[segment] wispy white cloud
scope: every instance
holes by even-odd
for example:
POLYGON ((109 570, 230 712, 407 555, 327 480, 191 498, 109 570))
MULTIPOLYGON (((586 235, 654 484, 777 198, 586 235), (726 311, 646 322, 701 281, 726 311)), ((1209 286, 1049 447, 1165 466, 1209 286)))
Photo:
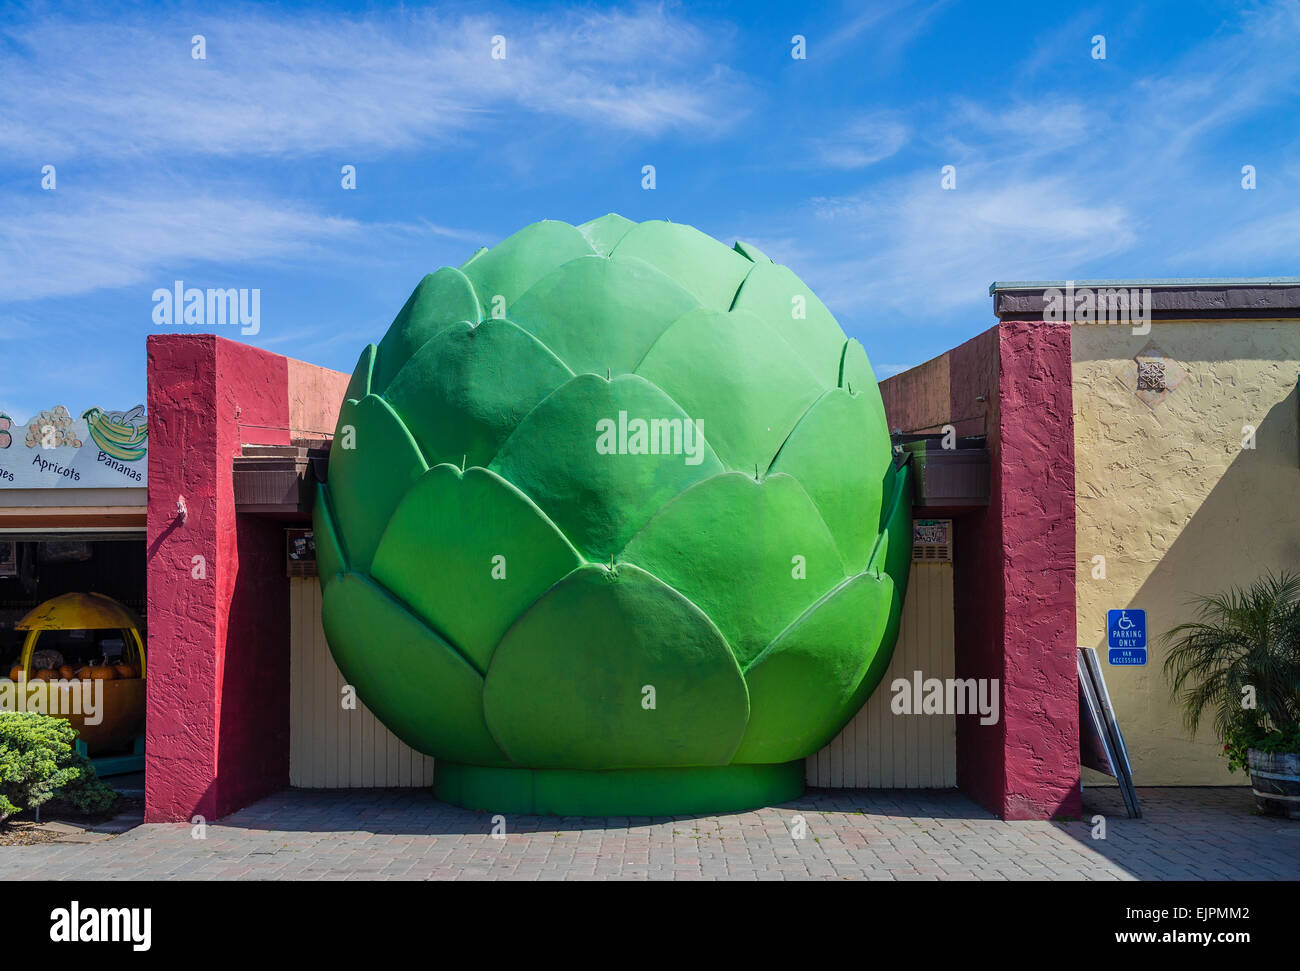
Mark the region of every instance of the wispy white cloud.
POLYGON ((210 156, 295 156, 344 149, 403 150, 484 127, 510 111, 578 120, 591 126, 652 135, 674 130, 715 131, 743 115, 748 85, 716 59, 728 39, 721 27, 707 31, 657 6, 630 10, 442 16, 433 11, 405 9, 359 17, 318 17, 249 10, 220 16, 141 10, 112 21, 71 16, 29 21, 6 30, 0 49, 0 144, 5 155, 42 158, 155 156, 192 153, 210 156), (193 59, 190 40, 195 33, 206 38, 206 60, 193 59), (505 58, 492 58, 495 35, 505 37, 505 58))
POLYGON ((93 7, 48 17, 45 11, 0 30, 0 163, 34 173, 46 161, 59 165, 60 191, 33 196, 27 188, 0 191, 0 301, 29 300, 153 282, 156 274, 197 262, 226 263, 245 276, 268 261, 306 258, 332 242, 365 236, 360 261, 384 240, 436 236, 481 246, 492 235, 423 220, 391 225, 329 215, 310 202, 273 197, 247 168, 249 161, 348 151, 347 162, 416 150, 434 156, 479 152, 510 143, 518 127, 534 133, 541 118, 603 133, 654 136, 675 130, 711 137, 745 115, 747 83, 716 60, 731 41, 725 25, 703 27, 668 9, 644 6, 625 10, 522 11, 452 15, 403 8, 353 16, 326 16, 243 7, 213 16, 182 8, 115 11, 111 21, 93 7), (122 175, 136 160, 148 160, 148 181, 122 175), (205 37, 206 60, 191 57, 191 36, 205 37), (493 59, 493 37, 505 36, 504 59, 493 59))
POLYGON ((907 143, 909 129, 890 112, 879 112, 853 119, 844 125, 833 135, 816 139, 814 143, 817 162, 829 168, 850 170, 865 168, 894 155, 907 143))
POLYGON ((813 270, 822 298, 842 312, 862 311, 872 307, 922 308, 933 313, 952 311, 982 298, 994 277, 1031 278, 1065 263, 1076 264, 1129 247, 1134 239, 1124 207, 1113 204, 1089 205, 1080 201, 1074 187, 1063 179, 1003 179, 995 169, 974 168, 960 171, 957 191, 942 190, 939 172, 895 182, 862 195, 813 200, 823 238, 837 240, 837 254, 813 270))
MULTIPOLYGON (((1289 1, 1244 12, 1238 22, 1157 69, 1083 99, 1040 83, 1036 97, 1010 101, 959 99, 938 124, 914 125, 908 158, 930 158, 912 173, 871 180, 859 191, 809 199, 803 210, 785 213, 783 234, 797 240, 807 277, 832 309, 850 321, 878 322, 883 308, 893 320, 971 314, 973 320, 988 319, 987 285, 996 279, 1079 278, 1100 267, 1117 276, 1253 274, 1295 249, 1300 235, 1300 208, 1292 199, 1265 212, 1253 194, 1236 189, 1237 169, 1222 162, 1223 136, 1235 126, 1274 123, 1273 106, 1293 102, 1300 89, 1300 3, 1289 1), (957 189, 940 189, 940 165, 957 165, 957 189)), ((1277 162, 1274 186, 1286 163, 1277 162)))
MULTIPOLYGON (((163 286, 154 277, 197 262, 247 264, 304 255, 320 244, 357 234, 362 226, 354 220, 323 216, 288 205, 184 194, 161 197, 139 194, 100 197, 81 205, 70 203, 68 208, 53 208, 55 201, 9 213, 0 222, 0 278, 6 281, 2 298, 12 301, 82 294, 98 289, 144 283, 163 286)), ((256 282, 224 285, 257 286, 256 282)))
POLYGON ((1037 154, 1060 151, 1083 143, 1108 126, 1109 120, 1095 109, 1072 99, 1058 96, 1048 96, 1034 101, 1021 101, 1008 104, 986 105, 964 99, 958 101, 949 124, 958 140, 978 139, 978 144, 986 144, 989 139, 998 139, 1016 147, 1023 154, 1037 154))
MULTIPOLYGON (((1042 75, 1061 71, 1064 65, 1076 66, 1091 59, 1092 37, 1100 33, 1108 38, 1108 45, 1114 45, 1127 25, 1104 14, 1100 6, 1094 4, 1074 12, 1066 19, 1031 38, 1022 47, 1024 55, 1018 66, 1022 76, 1042 84, 1042 75)), ((1125 52, 1122 43, 1113 52, 1121 60, 1125 52)))
POLYGON ((1197 237, 1175 252, 1174 259, 1184 265, 1222 267, 1222 274, 1237 273, 1250 276, 1274 275, 1261 270, 1261 264, 1268 263, 1275 265, 1280 254, 1286 254, 1285 265, 1277 275, 1298 276, 1300 270, 1300 203, 1288 209, 1267 212, 1238 220, 1214 233, 1197 237))
POLYGON ((870 52, 875 60, 892 60, 913 40, 922 33, 939 13, 951 4, 951 0, 934 0, 928 3, 891 0, 872 0, 872 2, 847 4, 847 18, 823 40, 816 40, 810 56, 830 62, 850 53, 870 52))

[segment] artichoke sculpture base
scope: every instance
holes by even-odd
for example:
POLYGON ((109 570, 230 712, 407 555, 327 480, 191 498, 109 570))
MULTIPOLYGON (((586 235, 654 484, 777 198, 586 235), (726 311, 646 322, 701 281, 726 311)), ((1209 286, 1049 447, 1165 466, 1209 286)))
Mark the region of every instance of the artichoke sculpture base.
POLYGON ((434 793, 440 800, 469 809, 518 814, 573 816, 673 816, 738 812, 794 800, 804 793, 805 763, 803 759, 781 764, 656 768, 591 771, 560 769, 489 768, 438 760, 435 764, 434 793))

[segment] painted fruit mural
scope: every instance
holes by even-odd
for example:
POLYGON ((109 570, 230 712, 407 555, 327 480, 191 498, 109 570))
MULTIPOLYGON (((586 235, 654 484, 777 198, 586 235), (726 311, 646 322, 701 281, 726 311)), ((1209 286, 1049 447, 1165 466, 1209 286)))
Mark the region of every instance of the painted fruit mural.
POLYGON ((349 385, 314 514, 325 631, 333 656, 360 698, 402 741, 435 758, 435 792, 448 802, 497 811, 640 815, 727 811, 787 800, 803 792, 803 759, 833 738, 880 682, 893 649, 910 562, 910 491, 906 467, 895 467, 880 395, 867 355, 796 275, 746 243, 730 248, 689 226, 659 220, 637 224, 613 213, 579 226, 544 220, 421 280, 379 344, 366 346, 349 385))

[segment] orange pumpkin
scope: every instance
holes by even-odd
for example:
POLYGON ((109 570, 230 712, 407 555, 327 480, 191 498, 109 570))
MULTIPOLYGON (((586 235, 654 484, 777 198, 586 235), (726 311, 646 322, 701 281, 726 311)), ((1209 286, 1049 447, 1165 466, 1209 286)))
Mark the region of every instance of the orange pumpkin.
POLYGON ((44 681, 52 681, 57 679, 59 675, 55 669, 47 668, 40 668, 35 673, 33 678, 44 681))
POLYGON ((9 674, 9 679, 13 681, 17 681, 22 679, 24 672, 24 668, 20 665, 16 665, 11 670, 9 674))
POLYGON ((58 670, 60 678, 64 680, 74 680, 76 677, 76 672, 70 665, 63 665, 58 670))
POLYGON ((92 680, 111 680, 116 679, 117 673, 114 668, 104 665, 98 665, 89 667, 89 678, 92 680))
POLYGON ((133 679, 138 677, 138 674, 132 665, 125 663, 118 663, 114 668, 119 679, 133 679))

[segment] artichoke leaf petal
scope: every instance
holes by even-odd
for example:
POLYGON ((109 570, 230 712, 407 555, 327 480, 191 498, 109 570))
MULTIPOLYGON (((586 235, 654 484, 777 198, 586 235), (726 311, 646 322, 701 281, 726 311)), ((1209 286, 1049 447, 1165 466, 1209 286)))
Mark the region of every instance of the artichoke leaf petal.
POLYGON ((881 559, 883 572, 891 576, 901 597, 905 592, 911 567, 912 543, 912 510, 913 502, 910 465, 904 465, 897 468, 893 475, 892 498, 882 530, 885 546, 881 559))
POLYGON ((632 538, 620 557, 653 573, 700 607, 721 630, 743 667, 808 607, 845 577, 844 562, 815 505, 796 480, 785 474, 770 475, 760 482, 741 473, 725 472, 691 487, 669 503, 632 538))
POLYGON ((800 482, 818 508, 840 550, 850 575, 865 570, 881 519, 882 493, 886 478, 892 489, 893 475, 890 438, 883 421, 877 423, 867 395, 852 395, 836 387, 824 393, 800 420, 781 447, 769 471, 790 474, 800 482))
POLYGON ((589 256, 569 261, 540 280, 511 307, 510 319, 542 342, 575 373, 593 373, 604 377, 631 372, 660 335, 681 316, 700 305, 697 298, 656 268, 636 258, 589 256))
POLYGON ((484 709, 491 734, 516 763, 538 768, 618 769, 643 766, 728 764, 743 733, 749 710, 746 686, 733 656, 717 627, 692 603, 657 578, 629 563, 611 569, 597 565, 582 566, 551 589, 509 629, 493 656, 484 687, 484 709))
POLYGON ((857 680, 857 684, 849 694, 838 712, 827 721, 833 730, 828 729, 819 748, 830 741, 858 712, 865 702, 878 687, 888 671, 898 639, 906 583, 901 589, 888 574, 880 576, 882 582, 889 584, 889 598, 882 632, 876 640, 880 645, 857 680))
POLYGON ((385 397, 405 423, 427 460, 434 464, 447 462, 462 466, 486 466, 522 420, 536 405, 571 378, 573 374, 548 348, 508 319, 489 318, 476 326, 464 321, 451 325, 419 349, 395 377, 385 397))
POLYGON ((360 400, 370 393, 371 389, 373 371, 377 349, 375 344, 368 344, 363 350, 345 391, 344 400, 360 400))
POLYGON ((636 223, 616 213, 610 213, 576 227, 587 239, 599 256, 609 256, 617 244, 636 223))
POLYGON ((767 261, 755 263, 737 293, 733 309, 750 311, 758 316, 787 342, 795 358, 801 361, 823 389, 837 387, 845 335, 839 325, 820 299, 787 267, 767 261))
POLYGON ((593 374, 579 374, 540 403, 521 422, 488 467, 533 499, 578 551, 588 560, 606 562, 663 505, 690 485, 724 470, 716 455, 680 407, 651 383, 636 375, 622 375, 609 380, 593 374))
POLYGON ((313 508, 313 533, 316 555, 317 572, 322 588, 326 586, 339 574, 347 570, 347 559, 334 523, 334 518, 329 509, 329 497, 327 487, 319 482, 316 486, 313 508))
POLYGON ((897 468, 887 494, 891 497, 886 503, 885 519, 877 546, 872 556, 869 571, 891 581, 891 591, 888 615, 880 642, 889 649, 877 653, 834 721, 842 725, 852 718, 884 677, 900 629, 903 606, 910 578, 912 546, 912 490, 909 464, 897 468))
POLYGON ((421 619, 459 649, 480 672, 486 671, 492 652, 510 624, 548 589, 583 563, 577 552, 529 498, 491 471, 481 468, 460 469, 446 464, 435 466, 418 479, 403 498, 378 546, 371 571, 376 579, 412 608, 421 619), (437 564, 439 582, 429 583, 430 565, 437 564))
POLYGON ((382 395, 393 378, 419 348, 447 327, 462 321, 477 322, 483 316, 471 282, 460 270, 446 267, 425 276, 408 299, 379 344, 376 357, 372 390, 382 395))
POLYGON ((368 572, 375 549, 392 513, 409 487, 427 468, 418 447, 399 417, 383 398, 371 394, 356 402, 346 402, 341 410, 331 450, 327 487, 331 509, 352 569, 368 572))
POLYGON ((339 575, 323 592, 322 625, 339 670, 366 706, 403 742, 420 752, 433 757, 485 765, 505 765, 509 762, 489 734, 483 714, 483 678, 445 641, 378 585, 351 572, 339 575))
POLYGON ((862 572, 844 581, 801 615, 746 667, 745 675, 750 694, 751 714, 745 736, 732 761, 739 763, 771 763, 803 758, 817 751, 839 732, 847 703, 880 652, 892 653, 892 642, 883 641, 894 589, 891 579, 862 572))
POLYGON ((846 340, 842 349, 838 386, 854 394, 871 389, 871 398, 879 402, 880 421, 885 422, 883 404, 878 393, 878 383, 865 350, 859 341, 850 338, 846 340))
POLYGON ((770 263, 773 261, 768 257, 754 244, 738 240, 734 244, 733 249, 754 263, 770 263))
POLYGON ((706 306, 722 312, 730 309, 738 289, 754 264, 745 257, 693 227, 662 221, 647 221, 639 224, 627 232, 613 249, 611 255, 637 257, 660 269, 697 297, 706 306))
POLYGON ((476 255, 461 268, 472 284, 485 317, 506 316, 514 302, 539 280, 558 267, 570 260, 595 254, 592 245, 578 229, 562 221, 543 220, 525 227, 485 252, 476 255))
POLYGON ((789 433, 823 390, 818 381, 802 366, 787 343, 758 317, 747 311, 724 312, 699 307, 673 323, 654 344, 636 368, 636 373, 655 383, 689 415, 703 421, 708 439, 729 469, 743 471, 766 470, 789 433))

